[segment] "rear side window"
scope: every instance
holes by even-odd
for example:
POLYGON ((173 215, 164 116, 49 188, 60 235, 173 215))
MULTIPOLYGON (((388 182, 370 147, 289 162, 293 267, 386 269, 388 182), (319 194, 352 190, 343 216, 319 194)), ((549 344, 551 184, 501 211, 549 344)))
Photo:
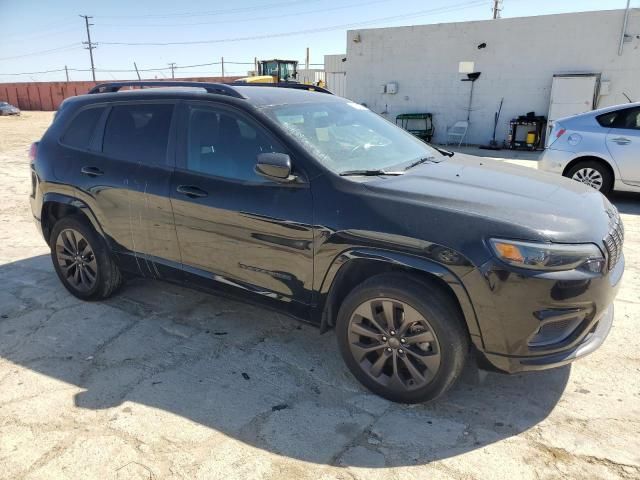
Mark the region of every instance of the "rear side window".
POLYGON ((137 163, 163 165, 167 163, 167 150, 169 130, 174 106, 170 104, 132 104, 128 105, 119 105, 112 108, 105 129, 103 141, 103 153, 109 157, 137 163))
POLYGON ((615 121, 612 126, 613 128, 626 129, 640 130, 640 108, 631 108, 617 112, 619 113, 615 121))
POLYGON ((104 111, 104 107, 97 107, 84 110, 75 116, 67 128, 61 139, 62 143, 68 146, 80 149, 88 149, 94 131, 101 116, 104 111))

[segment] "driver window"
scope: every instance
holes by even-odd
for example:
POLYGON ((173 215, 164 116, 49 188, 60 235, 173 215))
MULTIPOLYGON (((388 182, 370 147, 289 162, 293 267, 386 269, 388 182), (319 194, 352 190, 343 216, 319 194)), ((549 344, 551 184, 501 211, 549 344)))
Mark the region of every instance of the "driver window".
POLYGON ((285 153, 285 149, 260 127, 250 120, 226 109, 197 106, 189 106, 187 140, 187 170, 235 180, 269 182, 265 178, 257 174, 254 169, 257 161, 258 154, 273 152, 285 153))

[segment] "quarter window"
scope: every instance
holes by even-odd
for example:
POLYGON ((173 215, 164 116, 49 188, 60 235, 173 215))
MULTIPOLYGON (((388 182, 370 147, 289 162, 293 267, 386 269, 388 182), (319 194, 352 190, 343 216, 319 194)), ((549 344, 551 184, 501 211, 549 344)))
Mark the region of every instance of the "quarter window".
POLYGON ((68 146, 80 149, 88 149, 94 130, 104 110, 103 106, 99 108, 90 108, 82 111, 74 117, 64 134, 61 140, 62 143, 68 146))
POLYGON ((258 153, 279 152, 284 153, 283 147, 277 142, 263 129, 248 119, 228 110, 209 107, 189 106, 187 138, 187 169, 193 171, 230 179, 239 180, 267 182, 267 180, 255 172, 258 153))
POLYGON ((114 106, 110 113, 105 130, 103 144, 103 153, 113 158, 138 163, 163 165, 167 163, 167 151, 168 139, 173 108, 173 104, 131 104, 114 106))
POLYGON ((609 128, 612 126, 616 119, 619 113, 619 111, 613 111, 615 112, 611 112, 597 116, 596 118, 598 122, 602 127, 609 128))

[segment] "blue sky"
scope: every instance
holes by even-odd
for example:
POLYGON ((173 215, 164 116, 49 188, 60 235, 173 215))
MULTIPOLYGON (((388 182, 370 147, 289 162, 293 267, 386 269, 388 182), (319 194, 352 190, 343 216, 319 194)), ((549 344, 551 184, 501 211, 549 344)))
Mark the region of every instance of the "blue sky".
MULTIPOLYGON (((184 66, 219 62, 224 55, 226 74, 245 74, 251 65, 234 64, 229 62, 252 62, 254 57, 261 59, 277 57, 304 61, 306 46, 311 48, 311 63, 322 63, 324 54, 344 53, 347 29, 491 19, 492 0, 237 0, 233 1, 191 0, 180 2, 165 0, 112 0, 97 2, 74 0, 0 0, 0 16, 3 20, 3 32, 0 41, 0 82, 64 80, 64 72, 36 73, 25 75, 5 75, 9 73, 38 72, 61 69, 66 65, 71 69, 89 69, 89 56, 80 43, 86 40, 84 21, 79 14, 93 15, 92 40, 99 44, 94 53, 98 80, 134 78, 135 73, 114 71, 132 69, 134 60, 140 69, 163 68, 168 69, 147 73, 148 78, 170 76, 169 61, 184 66), (200 42, 210 42, 178 45, 118 45, 113 43, 200 42)), ((625 7, 626 0, 503 0, 503 17, 538 15, 625 7)), ((176 76, 201 75, 219 75, 220 65, 209 65, 176 70, 176 76)), ((89 80, 91 73, 71 70, 71 80, 89 80)), ((632 6, 640 6, 640 0, 632 0, 632 6)))

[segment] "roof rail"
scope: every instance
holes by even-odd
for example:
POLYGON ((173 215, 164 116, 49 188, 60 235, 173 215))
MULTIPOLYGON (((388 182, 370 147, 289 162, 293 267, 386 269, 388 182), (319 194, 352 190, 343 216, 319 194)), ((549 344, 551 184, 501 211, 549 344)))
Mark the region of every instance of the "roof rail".
POLYGON ((158 81, 135 81, 113 82, 103 83, 95 86, 88 92, 89 94, 104 93, 111 93, 119 91, 122 87, 138 87, 142 88, 149 87, 184 87, 201 88, 205 90, 209 93, 216 94, 225 95, 237 98, 246 98, 231 86, 226 84, 200 82, 186 81, 170 81, 160 80, 158 81))
POLYGON ((275 87, 314 91, 333 95, 333 93, 326 88, 313 85, 291 82, 266 83, 258 82, 249 82, 235 81, 230 85, 239 86, 275 87))

